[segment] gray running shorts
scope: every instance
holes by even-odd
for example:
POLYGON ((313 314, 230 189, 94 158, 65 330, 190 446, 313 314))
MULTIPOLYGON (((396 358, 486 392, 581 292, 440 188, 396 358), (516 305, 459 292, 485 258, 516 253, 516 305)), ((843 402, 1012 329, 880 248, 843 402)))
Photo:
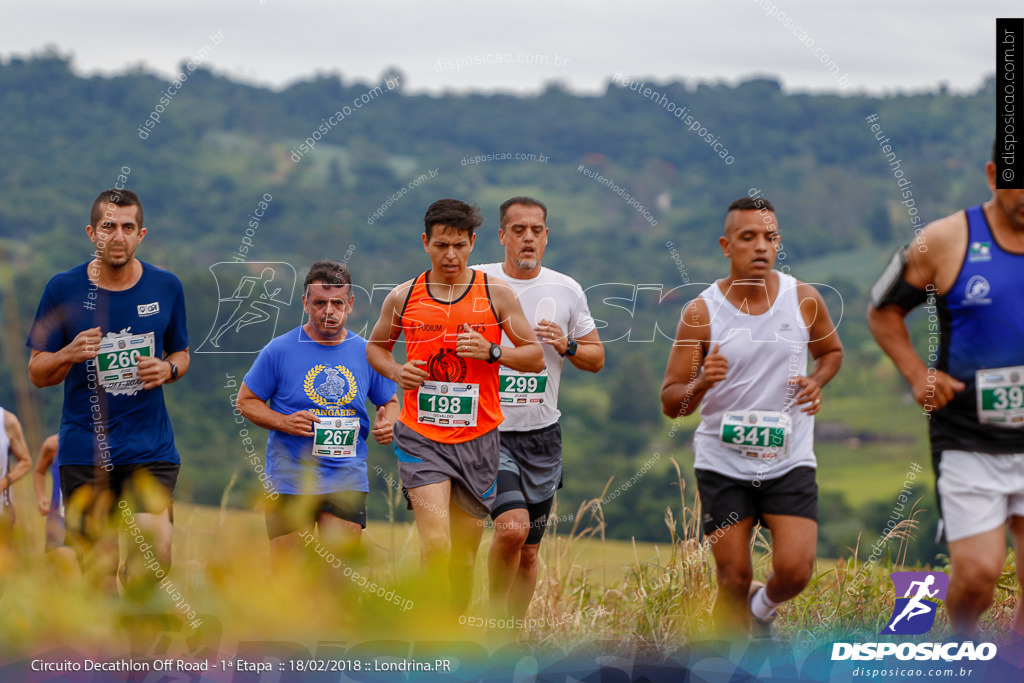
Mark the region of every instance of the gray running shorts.
POLYGON ((496 428, 472 440, 453 444, 437 442, 423 436, 400 422, 395 425, 393 432, 394 451, 398 459, 399 474, 408 499, 415 510, 416 500, 413 490, 418 487, 450 480, 452 485, 451 500, 464 512, 479 519, 486 519, 494 502, 499 460, 499 434, 496 428))

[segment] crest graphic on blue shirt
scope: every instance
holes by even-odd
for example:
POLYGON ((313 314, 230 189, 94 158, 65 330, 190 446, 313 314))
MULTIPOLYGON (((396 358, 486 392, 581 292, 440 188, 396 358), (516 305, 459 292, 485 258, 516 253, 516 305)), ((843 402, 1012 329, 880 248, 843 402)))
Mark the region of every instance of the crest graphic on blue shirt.
POLYGON ((304 390, 308 398, 315 403, 323 407, 336 407, 344 405, 352 401, 358 393, 357 383, 354 374, 344 365, 328 366, 317 364, 307 372, 304 382, 304 390))
POLYGON ((890 575, 897 596, 891 618, 886 627, 879 633, 889 635, 893 634, 912 635, 924 634, 932 628, 940 601, 945 600, 950 578, 943 572, 917 571, 919 572, 895 572, 890 575))

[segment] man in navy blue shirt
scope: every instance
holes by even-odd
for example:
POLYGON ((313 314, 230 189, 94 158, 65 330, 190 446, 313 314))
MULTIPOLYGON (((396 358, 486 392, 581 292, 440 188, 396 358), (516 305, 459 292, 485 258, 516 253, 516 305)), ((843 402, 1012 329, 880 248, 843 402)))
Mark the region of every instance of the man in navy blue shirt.
POLYGON ((46 286, 27 343, 32 348, 28 375, 39 388, 64 383, 64 397, 58 451, 69 544, 76 548, 88 574, 110 591, 114 591, 118 550, 116 513, 131 519, 139 530, 126 578, 149 580, 163 577, 170 563, 173 513, 172 498, 180 464, 161 386, 179 380, 190 367, 183 288, 176 275, 138 260, 134 253, 146 234, 141 200, 130 190, 109 189, 95 198, 86 232, 95 247, 94 259, 52 277, 46 286))
POLYGON ((309 321, 272 340, 263 348, 239 388, 237 407, 246 418, 270 431, 267 446, 267 526, 274 563, 279 563, 317 528, 324 543, 343 552, 356 544, 366 523, 366 500, 368 489, 366 438, 370 433, 379 444, 390 444, 399 409, 394 382, 378 374, 366 361, 366 339, 344 327, 353 305, 351 274, 345 266, 325 259, 314 263, 304 281, 303 305, 309 321), (366 405, 367 398, 378 408, 371 428, 366 405))

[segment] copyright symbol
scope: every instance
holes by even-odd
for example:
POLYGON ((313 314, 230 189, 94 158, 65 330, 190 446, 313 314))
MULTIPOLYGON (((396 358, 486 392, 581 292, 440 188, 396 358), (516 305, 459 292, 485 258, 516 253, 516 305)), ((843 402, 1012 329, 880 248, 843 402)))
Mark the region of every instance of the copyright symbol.
POLYGON ((1002 175, 1002 179, 1007 182, 1013 181, 1014 177, 1014 173, 1012 169, 1003 169, 1002 175))

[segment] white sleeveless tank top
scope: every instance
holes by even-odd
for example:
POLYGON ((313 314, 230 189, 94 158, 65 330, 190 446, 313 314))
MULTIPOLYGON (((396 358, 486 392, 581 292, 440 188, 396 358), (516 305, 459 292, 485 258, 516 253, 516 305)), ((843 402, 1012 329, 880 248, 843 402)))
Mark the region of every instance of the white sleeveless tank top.
POLYGON ((787 384, 792 377, 807 374, 809 331, 800 312, 796 278, 773 270, 779 281, 779 288, 774 303, 768 311, 760 315, 746 315, 730 303, 716 281, 701 293, 710 317, 710 350, 720 343, 719 353, 725 356, 728 362, 727 377, 705 393, 700 410, 701 421, 694 438, 695 468, 710 470, 736 479, 752 481, 777 478, 800 466, 816 467, 813 440, 814 417, 800 411, 805 405, 797 406, 794 399, 800 387, 787 384), (722 441, 722 422, 725 411, 766 411, 783 414, 791 420, 786 457, 751 457, 722 441))
MULTIPOLYGON (((9 452, 10 440, 4 425, 5 412, 3 408, 0 408, 0 480, 9 473, 9 462, 10 454, 9 452)), ((4 509, 13 504, 13 495, 9 487, 2 493, 0 493, 0 510, 4 509)))

